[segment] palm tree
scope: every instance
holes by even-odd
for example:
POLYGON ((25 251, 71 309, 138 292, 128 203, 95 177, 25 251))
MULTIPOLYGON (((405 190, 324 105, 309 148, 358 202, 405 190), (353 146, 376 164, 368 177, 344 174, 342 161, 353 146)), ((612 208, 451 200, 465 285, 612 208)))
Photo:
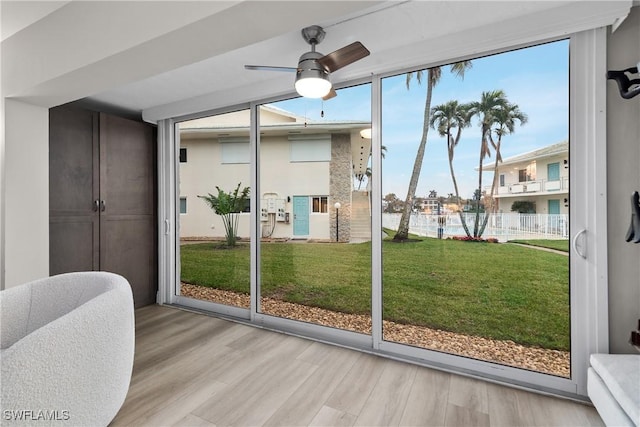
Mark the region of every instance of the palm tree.
MULTIPOLYGON (((489 199, 493 202, 493 198, 498 178, 497 172, 499 163, 502 163, 501 148, 502 136, 512 134, 515 130, 516 121, 519 122, 521 126, 527 123, 528 119, 527 115, 519 109, 518 104, 507 103, 504 107, 499 109, 494 116, 497 127, 493 129, 498 141, 494 142, 491 132, 489 138, 495 151, 495 162, 493 168, 493 176, 489 199)), ((480 235, 482 235, 485 229, 491 212, 487 210, 482 226, 480 230, 480 235)), ((492 210, 495 214, 495 203, 492 210)))
MULTIPOLYGON (((431 102, 433 89, 440 79, 442 71, 442 67, 435 67, 427 69, 427 88, 423 118, 423 124, 422 135, 416 155, 402 214, 398 228, 393 240, 398 241, 402 241, 408 238, 410 216, 424 157, 429 127, 429 118, 431 107, 431 102)), ((450 71, 459 77, 464 78, 464 72, 472 66, 471 61, 462 61, 450 65, 450 71)), ((409 90, 414 73, 419 84, 422 82, 423 70, 406 73, 406 86, 409 90)))
POLYGON ((226 244, 229 248, 235 246, 237 241, 237 233, 238 229, 239 213, 243 211, 249 199, 250 187, 245 187, 240 191, 241 182, 239 183, 234 191, 228 193, 216 186, 218 194, 216 195, 209 193, 205 196, 199 195, 197 197, 201 198, 216 214, 221 216, 225 228, 226 244))
MULTIPOLYGON (((455 99, 444 104, 436 106, 431 109, 431 115, 430 124, 431 128, 438 130, 439 135, 447 138, 447 147, 450 173, 454 187, 455 194, 458 206, 458 211, 461 222, 465 232, 469 237, 470 235, 460 204, 459 190, 453 166, 454 151, 460 140, 461 134, 463 128, 469 126, 468 105, 460 104, 455 99), (457 129, 454 137, 452 129, 457 129)), ((449 200, 453 197, 453 193, 449 193, 449 200)))
MULTIPOLYGON (((478 177, 478 185, 477 192, 482 195, 482 185, 483 163, 485 158, 491 156, 491 148, 494 144, 491 138, 491 131, 492 127, 496 122, 496 115, 501 109, 505 108, 508 103, 505 93, 501 90, 492 90, 494 91, 483 92, 480 101, 476 101, 469 104, 469 117, 477 116, 480 122, 481 132, 481 138, 479 158, 478 177)), ((480 237, 479 229, 480 211, 480 197, 476 202, 476 214, 474 226, 473 237, 480 237)))

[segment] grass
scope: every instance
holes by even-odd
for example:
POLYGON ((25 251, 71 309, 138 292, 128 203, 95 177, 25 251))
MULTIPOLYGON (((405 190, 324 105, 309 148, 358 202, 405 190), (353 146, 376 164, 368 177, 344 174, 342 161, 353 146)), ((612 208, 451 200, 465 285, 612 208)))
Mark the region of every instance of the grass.
MULTIPOLYGON (((564 256, 514 245, 455 241, 426 238, 419 242, 405 243, 383 242, 383 315, 385 320, 420 325, 477 336, 512 341, 526 345, 563 350, 569 350, 568 259, 564 256)), ((261 285, 262 295, 297 303, 349 313, 369 314, 371 307, 371 243, 353 244, 315 243, 266 243, 261 246, 261 285)), ((217 249, 215 244, 182 245, 182 280, 189 283, 249 293, 249 245, 241 245, 235 249, 217 249)))
POLYGON ((565 252, 569 252, 569 243, 568 239, 562 240, 555 240, 539 239, 537 240, 512 240, 508 242, 512 243, 516 243, 546 248, 553 249, 565 252))

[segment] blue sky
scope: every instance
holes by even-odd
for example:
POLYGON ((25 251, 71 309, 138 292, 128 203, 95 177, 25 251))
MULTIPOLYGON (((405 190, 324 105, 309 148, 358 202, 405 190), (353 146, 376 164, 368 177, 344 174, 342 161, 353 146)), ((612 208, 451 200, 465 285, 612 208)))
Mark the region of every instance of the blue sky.
MULTIPOLYGON (((568 139, 568 62, 569 44, 567 40, 472 60, 472 69, 467 70, 463 81, 451 73, 448 66, 443 66, 441 79, 433 92, 432 107, 454 99, 462 103, 479 100, 483 91, 502 89, 511 103, 516 103, 529 119, 525 126, 517 126, 514 133, 503 138, 502 153, 505 158, 568 139)), ((383 195, 393 192, 401 199, 405 198, 418 144, 421 138, 426 90, 426 84, 419 85, 414 78, 408 91, 405 84, 406 74, 383 78, 382 87, 382 144, 388 147, 382 170, 383 195)), ((339 96, 325 102, 300 98, 279 102, 274 105, 313 120, 370 120, 371 93, 369 84, 337 91, 339 96), (320 117, 320 110, 324 110, 324 118, 320 117)), ((421 175, 416 195, 425 196, 433 189, 443 196, 454 192, 449 171, 445 139, 439 136, 435 130, 430 129, 421 175)), ((470 198, 477 183, 477 173, 474 169, 478 164, 480 129, 475 120, 471 127, 464 129, 453 161, 461 197, 470 198)), ((484 182, 490 182, 490 175, 485 175, 484 182)), ((493 162, 493 156, 484 162, 493 162)))

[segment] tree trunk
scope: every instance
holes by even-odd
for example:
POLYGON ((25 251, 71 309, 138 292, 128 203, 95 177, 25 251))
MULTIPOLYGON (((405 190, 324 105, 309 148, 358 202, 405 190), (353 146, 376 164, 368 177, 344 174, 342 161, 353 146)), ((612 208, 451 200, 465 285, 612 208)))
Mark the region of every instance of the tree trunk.
MULTIPOLYGON (((497 179, 498 162, 500 158, 500 152, 501 136, 499 136, 495 151, 495 157, 496 159, 493 171, 492 188, 491 186, 490 198, 492 201, 492 214, 497 212, 495 205, 495 201, 494 196, 497 179)), ((490 214, 485 208, 485 215, 482 226, 479 233, 478 237, 482 236, 484 232, 489 218, 490 214)))
POLYGON ((417 151, 406 199, 398 228, 393 240, 398 241, 406 240, 408 237, 410 216, 412 209, 418 182, 421 171, 425 151, 429 126, 430 107, 431 103, 433 84, 432 70, 429 68, 427 79, 427 94, 425 104, 423 127, 422 137, 417 151))
POLYGON ((483 125, 483 130, 481 144, 479 162, 478 188, 476 206, 476 213, 474 227, 473 237, 479 237, 478 232, 479 232, 480 206, 480 202, 482 191, 482 176, 483 172, 482 170, 485 151, 485 143, 486 145, 485 136, 485 130, 483 125))
POLYGON ((466 234, 469 238, 471 236, 462 211, 460 203, 459 191, 453 168, 453 149, 451 146, 448 151, 449 151, 449 162, 450 172, 452 180, 457 201, 459 217, 460 217, 461 223, 466 234))

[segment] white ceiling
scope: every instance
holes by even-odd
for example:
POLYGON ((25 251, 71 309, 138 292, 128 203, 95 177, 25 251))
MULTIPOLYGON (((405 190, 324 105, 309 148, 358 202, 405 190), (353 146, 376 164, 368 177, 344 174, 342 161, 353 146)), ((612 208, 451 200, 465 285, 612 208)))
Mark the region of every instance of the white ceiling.
MULTIPOLYGON (((230 1, 219 7, 211 7, 203 14, 167 29, 165 34, 148 35, 135 46, 127 46, 128 51, 111 52, 112 59, 120 55, 121 64, 95 61, 85 67, 84 72, 101 81, 98 91, 82 88, 83 79, 76 77, 73 70, 63 73, 25 92, 29 96, 52 92, 65 85, 78 94, 89 91, 83 95, 84 101, 134 113, 143 113, 150 120, 293 92, 294 74, 244 70, 244 64, 295 66, 300 55, 310 49, 299 33, 302 27, 313 24, 323 25, 327 34, 317 51, 328 53, 358 39, 372 52, 370 56, 332 74, 332 82, 338 83, 379 73, 450 59, 452 50, 465 55, 485 54, 487 44, 499 49, 525 43, 541 31, 541 25, 556 35, 589 28, 596 16, 611 8, 607 2, 565 0, 561 1, 398 1, 250 2, 230 1), (226 25, 227 37, 215 29, 226 25), (96 70, 105 74, 96 77, 96 70), (141 72, 131 72, 134 67, 141 72)), ((2 36, 4 40, 24 27, 58 19, 66 12, 69 16, 81 2, 89 5, 93 2, 8 1, 2 0, 2 36)), ((147 28, 163 24, 161 15, 148 14, 149 22, 132 22, 147 28)), ((90 5, 82 8, 85 31, 92 19, 90 5)), ((187 2, 177 10, 184 11, 202 2, 187 2)), ((123 28, 109 34, 112 38, 120 32, 128 35, 132 28, 123 28)), ((123 3, 115 1, 113 7, 123 8, 123 3)), ((95 2, 101 5, 103 15, 105 2, 95 2)))
MULTIPOLYGON (((485 3, 483 7, 469 7, 469 2, 460 1, 438 2, 422 1, 416 2, 394 1, 362 10, 349 19, 339 18, 319 23, 327 32, 325 39, 317 48, 319 52, 328 53, 359 39, 371 52, 370 56, 336 72, 331 76, 334 82, 365 76, 383 68, 394 68, 414 58, 407 56, 407 50, 419 53, 410 47, 443 34, 462 31, 475 26, 496 25, 515 16, 548 8, 553 2, 509 2, 485 3)), ((309 46, 302 38, 298 29, 212 58, 95 95, 93 99, 109 104, 124 104, 127 108, 143 110, 159 105, 167 104, 186 98, 248 86, 269 85, 289 91, 293 90, 294 76, 288 73, 244 70, 244 64, 296 66, 300 55, 309 50, 309 46)), ((326 2, 328 8, 334 2, 326 2)))
MULTIPOLYGON (((548 8, 553 2, 498 2, 495 6, 475 7, 469 8, 469 3, 461 1, 437 2, 422 1, 416 2, 395 1, 365 9, 349 19, 339 18, 317 23, 323 26, 327 34, 323 42, 316 49, 326 54, 359 39, 371 52, 371 56, 333 73, 333 82, 364 76, 392 64, 396 67, 411 58, 406 56, 407 47, 448 33, 463 31, 474 26, 496 25, 515 16, 548 8)), ((244 70, 244 64, 296 66, 300 55, 310 49, 298 29, 208 59, 95 95, 92 99, 111 104, 120 104, 132 109, 141 110, 187 98, 256 84, 281 86, 282 82, 288 89, 293 91, 294 75, 287 73, 244 70)), ((334 2, 328 1, 327 8, 334 2)))
POLYGON ((24 0, 22 1, 2 1, 0 4, 0 32, 2 41, 34 23, 70 2, 68 1, 30 1, 24 0))

